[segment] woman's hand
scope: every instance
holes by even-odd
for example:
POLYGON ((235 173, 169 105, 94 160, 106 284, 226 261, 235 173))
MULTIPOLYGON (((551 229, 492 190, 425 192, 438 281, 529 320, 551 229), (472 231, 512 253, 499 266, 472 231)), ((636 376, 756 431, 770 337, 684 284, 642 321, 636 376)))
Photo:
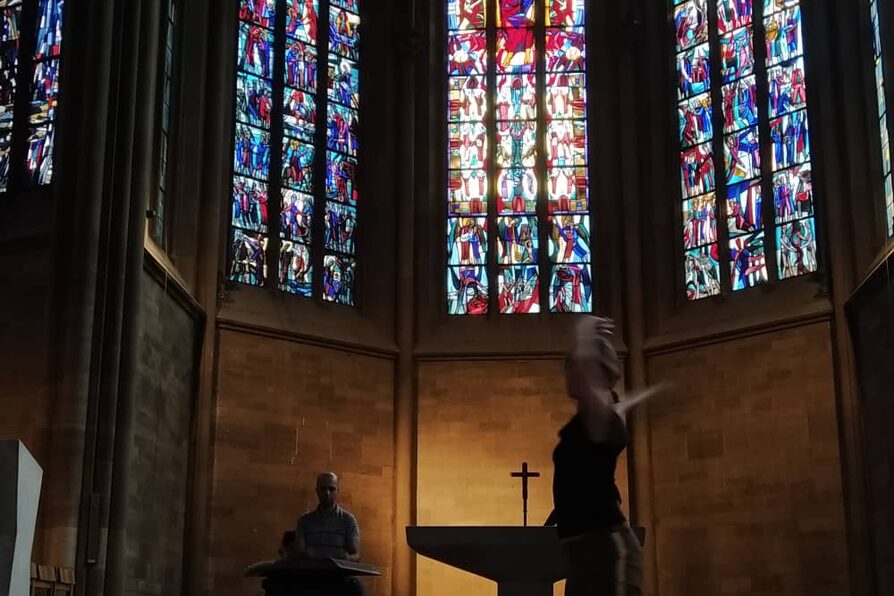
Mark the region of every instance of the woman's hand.
POLYGON ((613 406, 616 412, 623 418, 625 417, 627 412, 638 405, 660 393, 667 393, 673 385, 669 383, 665 382, 647 388, 643 390, 626 395, 624 399, 613 406))

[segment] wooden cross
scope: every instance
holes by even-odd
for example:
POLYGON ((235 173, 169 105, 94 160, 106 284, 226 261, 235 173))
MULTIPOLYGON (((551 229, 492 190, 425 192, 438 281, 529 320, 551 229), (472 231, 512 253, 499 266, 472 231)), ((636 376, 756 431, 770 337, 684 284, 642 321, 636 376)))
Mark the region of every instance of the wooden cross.
POLYGON ((527 511, 528 489, 528 479, 531 478, 540 477, 540 472, 529 472, 527 462, 523 462, 521 472, 512 472, 510 476, 522 479, 523 518, 523 525, 527 527, 527 511))

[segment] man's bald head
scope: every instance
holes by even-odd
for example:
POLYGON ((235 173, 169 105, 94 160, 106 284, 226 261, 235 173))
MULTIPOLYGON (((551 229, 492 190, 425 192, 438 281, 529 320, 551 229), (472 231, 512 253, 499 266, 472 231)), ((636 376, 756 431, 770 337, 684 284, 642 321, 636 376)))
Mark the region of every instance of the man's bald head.
POLYGON ((327 472, 317 475, 315 491, 317 495, 320 509, 325 510, 329 510, 336 507, 339 490, 338 476, 332 472, 327 472))
POLYGON ((316 484, 318 487, 322 483, 330 481, 334 482, 337 486, 338 480, 338 476, 333 472, 323 472, 318 475, 316 479, 316 484))

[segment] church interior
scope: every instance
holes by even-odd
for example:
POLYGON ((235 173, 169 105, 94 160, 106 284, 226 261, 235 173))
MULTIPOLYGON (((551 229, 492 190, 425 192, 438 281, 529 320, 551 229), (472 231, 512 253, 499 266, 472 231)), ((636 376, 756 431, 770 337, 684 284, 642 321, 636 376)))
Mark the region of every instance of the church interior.
POLYGON ((670 389, 629 413, 627 447, 616 470, 624 514, 645 531, 643 593, 652 596, 879 596, 894 593, 894 193, 886 111, 894 96, 894 0, 0 0, 0 267, 5 273, 0 341, 0 439, 20 440, 44 471, 31 561, 73 571, 78 596, 261 595, 246 566, 276 557, 281 535, 316 504, 313 481, 321 471, 339 474, 341 504, 359 520, 361 559, 382 573, 364 581, 369 596, 484 596, 496 593, 495 583, 416 554, 407 544, 407 526, 522 526, 521 465, 541 474, 528 480, 527 524, 540 527, 552 509, 552 449, 576 405, 566 394, 562 365, 576 325, 587 313, 615 320, 612 342, 622 361, 621 396, 666 382, 670 389))

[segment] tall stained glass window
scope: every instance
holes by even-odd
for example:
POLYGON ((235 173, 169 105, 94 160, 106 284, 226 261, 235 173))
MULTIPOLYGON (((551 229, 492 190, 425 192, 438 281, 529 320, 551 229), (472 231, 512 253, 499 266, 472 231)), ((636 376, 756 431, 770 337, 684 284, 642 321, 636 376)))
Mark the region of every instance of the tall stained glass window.
POLYGON ((28 187, 50 184, 53 174, 53 154, 61 56, 63 0, 0 0, 0 16, 2 23, 0 30, 0 192, 9 190, 11 177, 21 170, 24 185, 28 187), (15 135, 19 135, 15 109, 17 91, 22 92, 19 84, 27 80, 24 90, 28 95, 29 111, 22 127, 26 140, 26 152, 16 164, 15 135), (30 68, 30 72, 20 72, 20 64, 30 68), (22 56, 23 51, 31 55, 22 56))
POLYGON ((230 280, 249 285, 271 287, 286 293, 349 305, 355 304, 357 206, 359 197, 357 185, 359 114, 359 63, 360 17, 358 0, 241 0, 239 13, 233 182, 231 199, 230 280), (280 217, 269 217, 270 210, 280 217))
POLYGON ((690 301, 806 274, 817 270, 817 252, 800 1, 788 0, 672 0, 678 84, 676 94, 679 129, 685 288, 690 301))
POLYGON ((161 33, 162 57, 157 121, 156 158, 156 187, 151 202, 150 211, 151 215, 149 229, 151 237, 159 247, 166 248, 166 215, 168 188, 168 153, 171 130, 172 108, 172 99, 174 80, 174 68, 175 34, 177 26, 177 3, 173 0, 164 0, 163 5, 164 10, 161 33))
POLYGON ((875 77, 882 161, 884 184, 886 227, 888 237, 894 237, 894 185, 892 185, 892 168, 888 118, 887 113, 886 87, 884 71, 883 49, 882 44, 878 0, 870 0, 869 5, 872 31, 873 51, 873 62, 875 77))
POLYGON ((552 312, 589 312, 593 309, 587 148, 585 8, 582 0, 447 0, 447 148, 446 295, 450 315, 484 315, 493 303, 501 314, 552 312))

